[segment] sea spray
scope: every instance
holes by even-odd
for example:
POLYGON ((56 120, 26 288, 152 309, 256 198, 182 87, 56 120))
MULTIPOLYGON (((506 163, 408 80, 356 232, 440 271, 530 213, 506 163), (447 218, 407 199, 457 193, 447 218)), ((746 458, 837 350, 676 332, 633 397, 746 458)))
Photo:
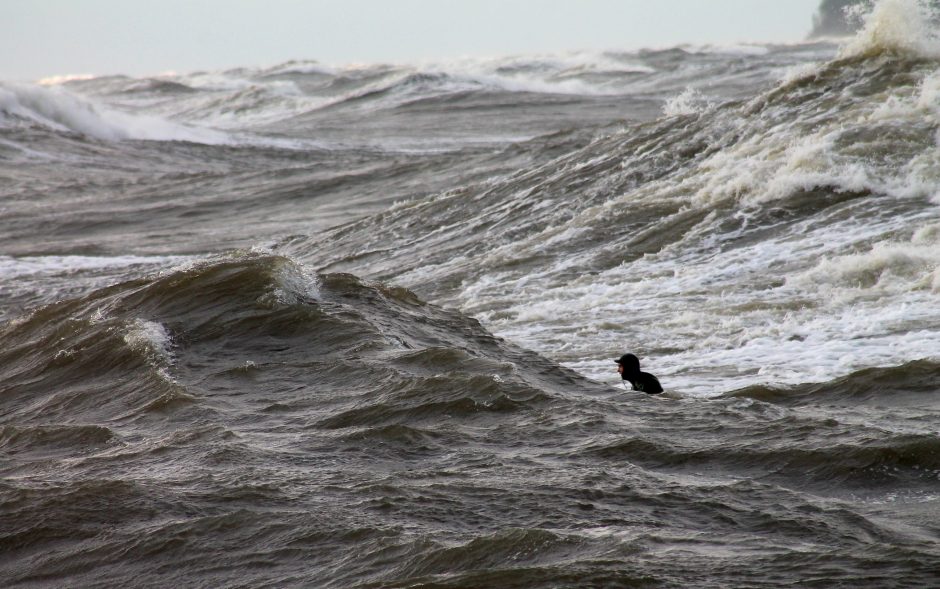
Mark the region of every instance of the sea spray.
POLYGON ((187 141, 209 144, 223 143, 226 139, 224 135, 213 130, 193 128, 150 115, 131 114, 97 104, 58 87, 33 86, 25 84, 0 83, 0 115, 8 119, 12 117, 49 127, 54 130, 77 132, 101 140, 115 141, 128 139, 168 141, 187 141))
POLYGON ((229 141, 218 144, 97 138, 40 116, 11 115, 0 127, 0 298, 5 320, 0 326, 0 579, 9 586, 526 587, 937 587, 937 514, 940 317, 937 312, 938 173, 935 62, 895 51, 838 59, 835 44, 815 42, 723 48, 678 47, 416 64, 329 66, 307 62, 141 78, 110 76, 65 80, 57 87, 94 106, 204 128, 223 126, 229 141), (623 389, 612 359, 633 351, 668 390, 659 397, 623 389), (663 117, 665 104, 689 90, 706 95, 710 107, 663 117))
POLYGON ((861 4, 853 8, 853 15, 863 23, 860 31, 840 48, 840 57, 847 58, 874 55, 885 51, 932 59, 940 58, 940 34, 937 27, 940 22, 940 13, 934 3, 929 0, 879 0, 871 5, 861 4))
POLYGON ((666 102, 663 108, 663 114, 666 116, 675 116, 696 114, 712 105, 700 91, 690 88, 666 102))

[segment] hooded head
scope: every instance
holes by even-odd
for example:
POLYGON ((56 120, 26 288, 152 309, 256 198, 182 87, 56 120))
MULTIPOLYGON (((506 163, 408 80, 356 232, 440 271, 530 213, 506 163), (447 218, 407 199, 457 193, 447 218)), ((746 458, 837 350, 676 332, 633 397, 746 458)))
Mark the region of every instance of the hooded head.
POLYGON ((623 355, 617 360, 615 362, 623 367, 622 376, 634 375, 640 372, 640 366, 638 358, 634 355, 629 353, 623 355))

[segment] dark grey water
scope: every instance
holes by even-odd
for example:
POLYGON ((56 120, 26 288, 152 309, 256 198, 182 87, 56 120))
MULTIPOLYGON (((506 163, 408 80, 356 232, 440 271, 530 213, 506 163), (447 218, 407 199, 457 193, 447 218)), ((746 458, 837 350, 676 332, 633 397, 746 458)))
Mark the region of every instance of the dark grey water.
POLYGON ((453 63, 423 68, 384 65, 335 70, 313 63, 143 79, 114 76, 43 86, 0 84, 0 574, 4 586, 425 587, 931 587, 939 584, 940 380, 940 147, 940 72, 928 38, 903 50, 862 34, 846 48, 817 44, 582 54, 453 63), (668 389, 658 398, 623 390, 611 360, 627 350, 637 353, 668 389))

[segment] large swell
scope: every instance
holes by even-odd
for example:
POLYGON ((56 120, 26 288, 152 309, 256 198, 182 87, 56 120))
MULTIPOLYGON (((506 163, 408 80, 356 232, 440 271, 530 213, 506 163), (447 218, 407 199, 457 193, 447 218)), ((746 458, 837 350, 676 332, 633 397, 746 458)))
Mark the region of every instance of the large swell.
POLYGON ((781 587, 933 587, 940 584, 940 403, 940 48, 927 2, 883 0, 865 16, 858 35, 843 42, 570 53, 434 63, 336 67, 313 62, 148 77, 69 77, 32 84, 0 82, 0 583, 15 587, 781 587), (652 398, 623 389, 611 359, 634 351, 668 391, 652 398))
POLYGON ((611 351, 626 345, 654 358, 677 390, 706 395, 741 386, 827 380, 867 366, 899 364, 910 358, 935 357, 940 347, 940 318, 935 305, 940 286, 940 119, 940 77, 933 57, 909 50, 915 43, 860 49, 856 39, 837 59, 798 70, 749 99, 705 106, 603 133, 579 150, 502 178, 407 203, 320 236, 295 240, 291 250, 325 268, 349 268, 410 287, 421 295, 473 314, 499 333, 601 380, 609 374, 611 351))
POLYGON ((937 497, 937 363, 922 362, 887 371, 873 370, 823 386, 778 390, 752 387, 708 403, 675 398, 633 399, 493 336, 465 315, 427 305, 406 290, 367 283, 346 274, 315 275, 286 258, 246 253, 209 260, 155 277, 133 280, 37 310, 3 327, 1 441, 4 452, 2 560, 5 579, 14 585, 161 586, 198 582, 220 586, 532 586, 683 585, 696 578, 704 585, 776 586, 811 569, 820 587, 861 570, 874 583, 935 581, 936 527, 925 518, 937 497))

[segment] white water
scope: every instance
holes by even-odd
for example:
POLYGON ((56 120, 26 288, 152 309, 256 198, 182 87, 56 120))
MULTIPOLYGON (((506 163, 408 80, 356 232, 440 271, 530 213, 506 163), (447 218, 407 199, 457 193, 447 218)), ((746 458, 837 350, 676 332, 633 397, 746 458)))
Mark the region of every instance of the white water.
MULTIPOLYGON (((558 280, 589 261, 574 255, 527 277, 493 273, 462 285, 456 302, 503 337, 562 361, 592 377, 616 384, 611 358, 632 350, 673 390, 706 395, 756 383, 782 384, 831 379, 865 366, 897 364, 938 354, 939 210, 911 207, 907 215, 870 217, 866 211, 799 224, 781 235, 745 246, 736 245, 737 234, 723 234, 720 214, 709 215, 680 241, 655 254, 596 275, 558 280)), ((0 86, 0 108, 9 115, 106 140, 141 139, 234 143, 251 142, 255 126, 278 122, 377 92, 386 93, 358 109, 364 115, 419 99, 487 88, 513 92, 598 97, 617 93, 660 96, 667 117, 715 117, 713 127, 726 134, 740 129, 743 139, 691 168, 586 209, 568 224, 546 227, 539 235, 490 251, 483 265, 525 257, 548 246, 574 241, 612 212, 638 202, 680 201, 687 212, 732 209, 744 221, 763 209, 783 204, 797 192, 825 186, 837 193, 875 193, 891 204, 926 201, 940 203, 940 73, 925 76, 913 92, 886 92, 861 99, 849 92, 838 98, 838 113, 806 112, 820 121, 811 125, 783 107, 747 114, 748 106, 720 111, 721 102, 702 90, 701 64, 664 73, 639 61, 636 54, 574 52, 566 54, 389 66, 334 67, 308 62, 226 72, 164 75, 158 79, 188 86, 194 93, 162 98, 154 93, 124 94, 141 80, 61 80, 89 84, 83 94, 61 87, 0 86), (934 128, 935 141, 899 166, 856 154, 851 133, 881 126, 907 129, 934 128), (331 88, 329 81, 342 76, 351 87, 331 88), (402 85, 418 73, 428 76, 402 85)), ((889 51, 928 58, 938 55, 936 30, 926 24, 934 16, 926 3, 912 0, 883 0, 866 16, 864 29, 841 49, 841 57, 867 56, 889 51)), ((69 274, 68 264, 89 270, 95 261, 32 259, 0 259, 0 274, 26 281, 32 274, 69 274)), ((765 46, 683 49, 689 54, 763 58, 771 53, 765 46)), ((814 62, 791 70, 776 62, 785 88, 816 76, 824 66, 814 62)), ((307 296, 308 276, 287 274, 280 297, 307 296)), ((267 144, 304 149, 316 146, 315 130, 305 139, 265 137, 267 144)), ((440 268, 420 270, 400 278, 408 286, 436 279, 440 268)))
POLYGON ((34 86, 18 84, 1 84, 0 89, 0 124, 11 115, 60 131, 75 132, 99 139, 115 141, 127 139, 169 141, 186 141, 210 144, 224 143, 227 139, 222 133, 202 128, 195 128, 171 122, 152 115, 132 114, 112 109, 75 95, 59 87, 34 86))
MULTIPOLYGON (((504 337, 562 361, 586 375, 615 385, 619 380, 611 360, 627 350, 640 354, 644 368, 658 374, 670 390, 707 396, 755 384, 782 385, 827 381, 866 367, 896 365, 922 358, 940 357, 940 208, 918 203, 940 203, 940 140, 922 147, 900 166, 886 155, 871 157, 865 151, 885 149, 875 141, 858 154, 859 144, 845 139, 858 133, 875 138, 877 128, 927 129, 940 127, 940 77, 933 73, 923 78, 913 94, 897 88, 861 100, 849 91, 837 100, 839 111, 806 130, 799 113, 759 110, 752 118, 736 110, 708 115, 726 118, 725 129, 741 129, 747 139, 720 151, 690 171, 648 184, 583 212, 564 227, 549 228, 532 239, 491 251, 492 262, 528 256, 546 246, 572 240, 610 214, 636 202, 678 199, 693 211, 732 206, 742 220, 797 193, 819 187, 839 193, 868 193, 895 201, 884 206, 908 212, 873 216, 869 207, 848 205, 795 226, 779 236, 741 247, 734 243, 739 234, 722 234, 719 217, 709 217, 680 241, 659 252, 602 273, 564 282, 557 279, 571 269, 589 265, 587 258, 561 259, 543 272, 523 277, 492 275, 463 284, 458 306, 504 337)), ((936 32, 923 24, 929 10, 923 2, 892 0, 878 4, 866 19, 866 26, 842 51, 843 57, 902 48, 924 58, 934 55, 936 32)), ((700 114, 699 97, 690 90, 666 105, 667 116, 700 114)), ((785 77, 783 86, 817 73, 819 65, 785 77)), ((404 277, 409 285, 432 279, 431 273, 420 271, 404 277)))
POLYGON ((940 14, 929 0, 880 0, 870 7, 863 4, 854 8, 855 17, 861 19, 863 26, 856 36, 844 45, 840 53, 841 57, 862 56, 885 50, 894 51, 927 58, 940 58, 940 33, 938 29, 940 14))

